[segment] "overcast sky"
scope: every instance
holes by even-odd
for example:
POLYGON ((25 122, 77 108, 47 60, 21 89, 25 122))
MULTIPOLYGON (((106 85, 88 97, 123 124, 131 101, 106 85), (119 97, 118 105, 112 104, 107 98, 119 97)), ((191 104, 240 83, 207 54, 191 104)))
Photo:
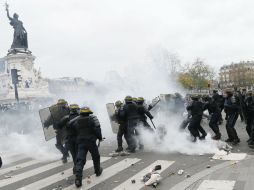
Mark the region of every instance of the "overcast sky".
MULTIPOLYGON (((44 76, 49 77, 74 76, 81 76, 87 79, 102 79, 107 71, 116 69, 122 71, 130 64, 140 64, 144 62, 149 50, 158 47, 164 47, 173 52, 177 52, 184 63, 193 60, 196 56, 205 59, 207 63, 218 68, 222 65, 242 60, 254 60, 254 0, 248 0, 8 0, 11 15, 16 11, 28 32, 29 48, 37 58, 35 63, 42 71, 44 76)), ((0 0, 0 56, 5 56, 12 43, 13 30, 9 24, 4 7, 5 0, 0 0)))

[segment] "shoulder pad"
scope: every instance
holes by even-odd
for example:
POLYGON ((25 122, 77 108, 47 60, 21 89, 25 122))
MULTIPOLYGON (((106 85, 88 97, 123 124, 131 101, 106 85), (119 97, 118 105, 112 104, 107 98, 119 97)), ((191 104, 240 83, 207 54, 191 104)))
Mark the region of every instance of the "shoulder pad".
POLYGON ((100 126, 100 124, 98 118, 94 115, 90 115, 90 116, 92 120, 96 126, 100 126))

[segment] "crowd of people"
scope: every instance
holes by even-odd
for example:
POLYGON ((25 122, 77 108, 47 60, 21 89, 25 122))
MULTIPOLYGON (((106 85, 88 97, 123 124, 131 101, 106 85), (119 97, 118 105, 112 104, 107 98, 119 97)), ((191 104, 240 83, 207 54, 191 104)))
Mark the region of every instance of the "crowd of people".
MULTIPOLYGON (((193 142, 206 139, 207 133, 201 125, 201 121, 205 116, 209 121, 209 126, 214 133, 213 140, 221 140, 220 126, 225 118, 225 124, 228 137, 226 142, 236 145, 240 142, 235 126, 237 120, 240 114, 242 121, 246 121, 246 130, 249 136, 248 145, 254 149, 254 98, 251 91, 244 90, 240 91, 225 90, 221 95, 215 89, 213 93, 204 95, 187 95, 184 99, 178 92, 171 96, 165 96, 164 100, 158 104, 159 101, 148 105, 143 97, 135 98, 127 95, 123 101, 116 101, 114 105, 115 107, 114 120, 118 123, 117 144, 117 148, 114 152, 120 152, 124 151, 123 144, 123 136, 126 141, 127 145, 126 151, 130 153, 135 153, 135 151, 144 149, 144 145, 141 136, 142 131, 145 130, 154 133, 156 129, 152 121, 154 115, 158 112, 162 112, 162 106, 165 111, 165 105, 173 99, 175 114, 179 114, 186 110, 188 114, 179 127, 181 131, 188 128, 193 142), (149 118, 152 125, 146 120, 149 118), (207 110, 209 114, 203 114, 207 110)), ((97 143, 103 140, 99 121, 89 107, 80 107, 76 104, 69 105, 65 100, 61 99, 55 104, 49 108, 55 112, 53 126, 56 132, 56 146, 63 155, 62 160, 65 164, 70 153, 74 162, 73 171, 75 175, 75 185, 78 187, 82 186, 82 181, 83 169, 86 162, 86 155, 90 151, 94 165, 94 169, 96 176, 100 176, 103 170, 100 165, 100 156, 97 143)), ((167 134, 167 128, 163 126, 163 134, 167 134)))
POLYGON ((246 88, 241 91, 227 89, 220 95, 217 90, 213 90, 213 93, 210 95, 192 95, 187 101, 187 106, 186 108, 189 114, 186 120, 184 120, 181 126, 182 130, 188 126, 188 128, 193 137, 194 143, 198 138, 201 140, 205 139, 207 134, 201 125, 201 121, 204 116, 204 110, 208 110, 209 115, 207 116, 205 115, 209 120, 209 126, 215 134, 212 138, 215 140, 221 140, 221 133, 219 127, 223 120, 223 110, 225 114, 225 124, 226 130, 228 137, 224 142, 232 143, 232 145, 237 145, 240 141, 237 132, 235 128, 236 122, 239 116, 240 116, 242 122, 246 122, 246 130, 248 134, 249 138, 247 142, 250 148, 254 148, 254 99, 252 91, 246 91, 246 88))

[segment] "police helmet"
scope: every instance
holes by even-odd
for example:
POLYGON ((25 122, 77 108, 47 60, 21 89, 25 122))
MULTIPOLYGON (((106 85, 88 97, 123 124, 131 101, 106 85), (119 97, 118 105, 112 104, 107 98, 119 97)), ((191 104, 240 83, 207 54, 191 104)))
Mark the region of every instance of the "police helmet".
POLYGON ((71 112, 72 111, 76 111, 80 109, 80 107, 76 104, 72 104, 69 106, 71 112))
POLYGON ((193 100, 198 101, 200 97, 198 96, 200 95, 192 95, 191 98, 193 100))
POLYGON ((122 103, 119 99, 118 101, 115 102, 115 106, 117 107, 121 107, 122 103))
POLYGON ((68 104, 66 100, 62 99, 59 99, 57 102, 58 105, 63 104, 68 104))
POLYGON ((89 107, 82 107, 80 110, 80 114, 93 114, 93 113, 89 107))
POLYGON ((132 102, 132 97, 130 96, 126 96, 125 99, 126 104, 127 103, 132 102))
POLYGON ((138 103, 144 103, 145 99, 142 97, 138 97, 137 100, 138 103))
POLYGON ((133 102, 137 102, 137 98, 135 97, 133 97, 132 100, 133 102))

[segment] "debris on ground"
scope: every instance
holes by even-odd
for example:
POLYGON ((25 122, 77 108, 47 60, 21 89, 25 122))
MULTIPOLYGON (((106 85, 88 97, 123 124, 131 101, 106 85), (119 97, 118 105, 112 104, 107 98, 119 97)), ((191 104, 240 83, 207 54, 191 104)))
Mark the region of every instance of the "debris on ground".
POLYGON ((161 177, 158 171, 159 170, 161 170, 161 165, 158 165, 156 166, 152 169, 151 169, 149 173, 148 173, 144 176, 143 177, 142 181, 144 182, 146 186, 153 186, 155 189, 159 183, 161 179, 161 177))
POLYGON ((184 170, 180 169, 182 170, 178 170, 177 174, 178 172, 178 175, 182 175, 184 172, 184 170))

